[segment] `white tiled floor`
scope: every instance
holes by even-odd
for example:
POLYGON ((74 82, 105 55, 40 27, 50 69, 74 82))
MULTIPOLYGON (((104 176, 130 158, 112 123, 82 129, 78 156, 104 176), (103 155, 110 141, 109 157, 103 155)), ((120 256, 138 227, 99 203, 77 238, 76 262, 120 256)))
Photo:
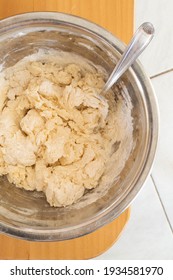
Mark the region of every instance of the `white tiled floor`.
POLYGON ((156 155, 156 159, 153 170, 152 175, 161 199, 163 203, 166 212, 172 228, 173 230, 173 71, 168 73, 160 76, 156 78, 152 79, 155 90, 158 98, 160 111, 160 138, 158 146, 158 151, 156 155))
POLYGON ((172 12, 173 10, 173 0, 136 0, 135 19, 135 24, 137 28, 141 23, 148 21, 152 22, 155 28, 155 36, 152 42, 141 56, 140 59, 144 65, 146 69, 148 74, 151 76, 169 69, 173 68, 173 55, 172 51, 173 43, 173 28, 172 30, 173 22, 172 12))
POLYGON ((146 21, 152 22, 155 28, 156 32, 155 36, 152 42, 145 51, 140 58, 141 61, 151 79, 158 99, 160 114, 160 138, 156 157, 151 176, 147 181, 145 185, 132 205, 131 217, 122 235, 116 243, 106 252, 95 259, 173 259, 173 108, 173 42, 173 19, 172 15, 173 7, 173 0, 136 0, 135 19, 136 28, 142 23, 146 21))
POLYGON ((156 191, 151 176, 147 181, 142 190, 134 202, 132 208, 131 217, 127 225, 118 241, 108 251, 97 258, 98 259, 169 259, 173 258, 173 250, 172 233, 162 208, 160 204, 160 201, 156 191))

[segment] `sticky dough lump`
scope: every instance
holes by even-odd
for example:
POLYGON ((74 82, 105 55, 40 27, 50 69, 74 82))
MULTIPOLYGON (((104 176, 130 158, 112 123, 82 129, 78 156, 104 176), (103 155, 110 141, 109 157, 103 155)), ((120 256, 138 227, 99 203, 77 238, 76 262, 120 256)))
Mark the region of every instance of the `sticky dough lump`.
MULTIPOLYGON (((127 129, 127 121, 123 122, 124 106, 122 101, 115 102, 113 93, 109 93, 106 98, 98 96, 104 84, 104 75, 97 69, 86 63, 79 63, 80 59, 72 61, 63 59, 61 54, 57 59, 49 54, 39 57, 33 55, 20 61, 13 66, 3 71, 0 76, 0 175, 6 175, 10 183, 27 190, 44 191, 49 205, 57 207, 66 206, 75 202, 84 195, 86 190, 97 187, 106 169, 109 165, 109 161, 114 151, 113 146, 132 132, 132 128, 127 129)), ((131 146, 124 156, 122 167, 130 152, 131 146)))

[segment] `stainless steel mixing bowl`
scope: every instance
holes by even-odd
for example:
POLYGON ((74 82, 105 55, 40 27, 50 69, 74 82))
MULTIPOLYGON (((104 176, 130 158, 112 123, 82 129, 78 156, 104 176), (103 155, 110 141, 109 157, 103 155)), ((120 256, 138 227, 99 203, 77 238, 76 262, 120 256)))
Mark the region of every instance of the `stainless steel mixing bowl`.
MULTIPOLYGON (((136 62, 123 76, 120 82, 124 85, 124 96, 132 100, 133 108, 132 113, 134 130, 133 134, 135 146, 120 175, 119 180, 113 183, 107 193, 101 198, 98 194, 98 199, 93 202, 89 199, 95 195, 96 189, 90 192, 74 205, 64 208, 56 208, 50 207, 41 193, 31 192, 16 188, 9 183, 4 176, 0 178, 0 231, 21 238, 38 241, 48 241, 63 240, 78 237, 91 232, 110 222, 122 213, 130 204, 139 192, 145 181, 150 171, 154 159, 158 136, 158 111, 155 96, 150 81, 140 63, 136 62)), ((34 53, 40 48, 49 48, 58 49, 79 54, 93 62, 104 67, 108 74, 111 72, 124 49, 124 44, 114 36, 101 27, 84 19, 61 13, 40 12, 38 13, 30 13, 14 16, 0 21, 0 64, 2 69, 13 65, 19 60, 27 55, 34 53)))

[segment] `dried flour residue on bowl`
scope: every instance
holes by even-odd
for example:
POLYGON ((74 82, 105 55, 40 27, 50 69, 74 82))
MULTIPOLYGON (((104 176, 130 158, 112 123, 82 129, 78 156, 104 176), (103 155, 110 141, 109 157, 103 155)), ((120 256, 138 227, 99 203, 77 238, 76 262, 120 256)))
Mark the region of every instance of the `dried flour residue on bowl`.
POLYGON ((77 201, 90 189, 101 187, 103 193, 111 182, 117 178, 122 170, 130 154, 133 144, 133 129, 131 113, 132 107, 130 101, 128 107, 120 96, 116 101, 113 92, 109 91, 104 98, 97 98, 104 84, 104 72, 79 56, 57 51, 48 51, 40 50, 39 52, 23 59, 11 67, 4 70, 0 73, 0 175, 6 175, 10 183, 30 191, 35 190, 44 192, 50 205, 57 207, 71 205, 77 201))

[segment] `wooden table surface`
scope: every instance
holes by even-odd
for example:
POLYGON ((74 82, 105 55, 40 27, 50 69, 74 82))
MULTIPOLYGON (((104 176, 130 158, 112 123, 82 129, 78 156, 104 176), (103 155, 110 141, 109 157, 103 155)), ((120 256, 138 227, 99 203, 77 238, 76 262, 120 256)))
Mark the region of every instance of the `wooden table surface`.
MULTIPOLYGON (((13 15, 26 12, 39 11, 57 11, 77 15, 90 20, 104 27, 126 43, 130 40, 133 32, 134 0, 0 0, 0 19, 13 15)), ((87 259, 98 255, 109 248, 115 242, 125 225, 129 217, 129 209, 128 209, 119 216, 116 220, 93 233, 83 237, 72 240, 60 242, 32 242, 21 240, 3 235, 0 235, 0 259, 87 259)))
POLYGON ((92 21, 104 27, 120 38, 127 43, 131 37, 133 30, 134 0, 0 0, 0 19, 9 16, 16 14, 27 12, 38 11, 55 11, 67 13, 77 15, 83 17, 92 21))

